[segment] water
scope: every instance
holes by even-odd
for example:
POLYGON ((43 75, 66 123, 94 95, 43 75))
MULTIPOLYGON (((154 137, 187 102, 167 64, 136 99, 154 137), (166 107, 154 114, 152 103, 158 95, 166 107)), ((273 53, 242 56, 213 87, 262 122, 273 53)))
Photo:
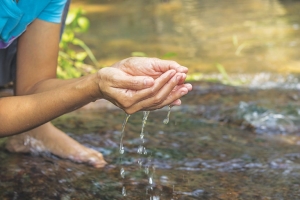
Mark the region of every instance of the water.
POLYGON ((130 116, 131 115, 126 114, 126 116, 122 126, 121 136, 120 143, 120 150, 119 148, 120 154, 124 154, 124 153, 125 149, 124 151, 123 140, 125 132, 125 128, 127 123, 130 116))
POLYGON ((124 196, 128 195, 126 193, 126 188, 124 186, 122 189, 122 195, 124 196))
POLYGON ((150 113, 150 111, 145 111, 143 112, 144 114, 142 121, 142 126, 140 134, 140 138, 143 144, 144 142, 144 133, 145 135, 144 131, 147 120, 150 113))
POLYGON ((300 40, 299 36, 300 30, 300 5, 299 1, 285 0, 254 0, 250 1, 228 0, 224 1, 194 0, 172 0, 166 1, 156 0, 144 1, 128 0, 118 1, 96 0, 73 0, 73 7, 81 6, 87 11, 87 15, 90 19, 92 26, 87 34, 80 36, 91 48, 102 65, 109 65, 126 57, 131 56, 132 52, 143 52, 148 55, 162 58, 167 53, 172 52, 176 55, 171 58, 188 67, 190 72, 204 75, 213 74, 219 74, 216 64, 222 64, 229 74, 259 74, 263 72, 275 74, 299 73, 299 62, 300 40))
MULTIPOLYGON (((51 156, 33 156, 24 154, 11 154, 3 150, 0 154, 0 199, 45 199, 49 198, 66 199, 130 199, 134 200, 147 199, 253 199, 298 199, 300 195, 299 191, 300 157, 299 151, 300 139, 298 132, 280 132, 281 128, 272 121, 270 128, 258 133, 259 127, 270 124, 270 120, 261 120, 261 116, 270 116, 272 120, 279 120, 271 116, 279 114, 283 116, 277 124, 291 119, 295 127, 299 128, 299 115, 300 101, 295 97, 299 96, 299 90, 258 89, 240 88, 208 83, 194 83, 194 90, 182 99, 184 105, 172 108, 172 126, 165 126, 162 122, 165 117, 165 111, 153 111, 148 117, 144 132, 151 131, 144 139, 148 151, 147 155, 136 153, 141 142, 140 133, 144 113, 137 113, 131 116, 126 125, 126 136, 123 141, 126 151, 122 156, 121 171, 119 160, 120 156, 119 147, 120 138, 124 123, 124 112, 118 109, 110 110, 80 110, 63 116, 53 121, 53 123, 81 143, 102 152, 109 165, 102 169, 97 169, 81 164, 77 164, 51 156), (257 116, 250 122, 248 116, 257 116), (261 123, 250 123, 257 120, 261 123), (140 160, 142 164, 136 164, 140 160)), ((283 123, 284 127, 289 124, 283 123)))
POLYGON ((126 136, 123 141, 126 153, 122 154, 122 167, 125 173, 123 179, 120 170, 120 159, 119 145, 124 119, 124 112, 118 109, 110 110, 80 110, 63 116, 53 121, 53 123, 81 143, 103 153, 108 165, 102 169, 97 169, 81 164, 77 164, 51 156, 34 156, 23 154, 11 154, 3 150, 0 154, 0 199, 11 199, 15 198, 30 199, 105 199, 128 199, 137 200, 154 198, 163 200, 180 199, 298 199, 300 195, 299 191, 300 157, 299 151, 300 137, 298 132, 281 133, 276 131, 276 126, 263 133, 257 133, 256 128, 250 125, 246 127, 247 120, 241 115, 241 108, 245 114, 266 112, 286 116, 293 116, 295 126, 300 126, 296 122, 299 117, 296 110, 300 108, 300 102, 294 97, 300 93, 296 90, 278 90, 273 89, 263 90, 233 87, 216 84, 194 83, 194 90, 182 99, 184 105, 172 108, 172 126, 165 126, 162 122, 166 114, 164 110, 150 112, 144 132, 152 131, 146 136, 144 146, 147 146, 148 155, 136 153, 141 142, 140 136, 142 120, 145 113, 136 113, 131 116, 126 125, 126 136), (142 162, 141 168, 137 163, 140 158, 142 162), (242 102, 249 106, 241 107, 242 102))
POLYGON ((193 83, 193 91, 182 99, 182 106, 172 108, 172 126, 165 126, 162 122, 165 117, 165 111, 153 111, 147 120, 147 128, 151 133, 141 137, 141 123, 144 113, 135 113, 126 125, 126 138, 124 134, 124 112, 118 109, 106 110, 79 110, 65 115, 53 121, 55 125, 83 144, 102 152, 109 164, 104 169, 97 169, 81 164, 77 164, 48 155, 38 156, 23 154, 11 154, 2 149, 0 153, 0 199, 124 199, 138 200, 145 199, 246 199, 300 199, 300 156, 299 152, 300 138, 300 106, 299 79, 297 74, 289 74, 299 71, 299 53, 300 47, 299 34, 300 28, 299 1, 267 0, 239 1, 235 0, 221 1, 188 0, 150 1, 123 0, 119 1, 90 0, 86 1, 74 0, 75 5, 84 5, 92 24, 90 32, 80 37, 90 46, 102 65, 107 66, 130 55, 134 51, 141 51, 150 56, 162 57, 166 53, 171 51, 177 54, 173 59, 188 67, 191 72, 217 79, 224 79, 215 66, 220 63, 234 80, 248 81, 248 87, 234 87, 211 83, 197 82, 193 83))
POLYGON ((171 107, 173 106, 169 106, 169 108, 167 116, 163 121, 164 124, 168 124, 169 122, 171 110, 171 107))

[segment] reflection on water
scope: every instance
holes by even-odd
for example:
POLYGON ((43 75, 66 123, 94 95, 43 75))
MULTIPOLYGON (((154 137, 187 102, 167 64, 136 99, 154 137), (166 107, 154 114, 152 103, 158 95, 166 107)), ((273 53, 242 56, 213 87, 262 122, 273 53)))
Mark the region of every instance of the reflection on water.
POLYGON ((224 1, 210 0, 171 0, 167 1, 155 0, 147 1, 125 0, 114 1, 100 0, 73 0, 73 7, 81 6, 86 10, 92 24, 90 32, 82 37, 93 49, 100 62, 109 65, 113 62, 131 55, 131 52, 138 51, 144 52, 148 55, 160 57, 169 52, 174 52, 178 55, 173 58, 182 64, 188 66, 191 72, 217 72, 215 63, 221 63, 229 73, 236 73, 283 72, 299 72, 300 28, 300 2, 289 0, 254 0, 250 1, 228 0, 224 1))

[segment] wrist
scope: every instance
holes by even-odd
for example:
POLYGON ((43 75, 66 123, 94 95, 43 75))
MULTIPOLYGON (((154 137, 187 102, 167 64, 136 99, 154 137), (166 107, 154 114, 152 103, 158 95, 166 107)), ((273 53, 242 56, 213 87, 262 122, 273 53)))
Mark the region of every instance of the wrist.
POLYGON ((88 75, 84 78, 85 80, 83 84, 85 85, 84 88, 86 88, 87 95, 90 96, 92 102, 102 98, 102 94, 100 89, 99 84, 100 79, 96 72, 95 74, 88 75))

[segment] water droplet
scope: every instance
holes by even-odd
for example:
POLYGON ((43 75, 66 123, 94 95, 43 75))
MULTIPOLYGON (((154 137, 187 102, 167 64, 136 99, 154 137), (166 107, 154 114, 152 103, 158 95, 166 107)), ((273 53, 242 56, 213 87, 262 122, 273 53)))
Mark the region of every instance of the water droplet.
POLYGON ((141 167, 142 165, 142 160, 140 158, 138 161, 139 166, 141 167))
POLYGON ((168 124, 169 122, 169 118, 167 118, 163 120, 164 125, 165 124, 168 124))
POLYGON ((168 124, 169 122, 170 115, 171 111, 171 107, 173 106, 169 105, 169 108, 167 116, 163 121, 164 124, 168 124))
POLYGON ((120 149, 119 150, 120 154, 124 154, 124 150, 123 141, 125 128, 127 123, 130 116, 131 115, 126 114, 126 116, 122 126, 121 136, 120 143, 120 149))
POLYGON ((149 184, 153 185, 151 184, 153 184, 153 180, 152 177, 149 177, 149 184))
POLYGON ((144 147, 140 145, 137 151, 137 153, 142 154, 143 152, 144 147))
POLYGON ((123 185, 122 191, 122 195, 124 196, 128 195, 126 193, 126 189, 123 185))
POLYGON ((124 178, 125 178, 125 172, 124 168, 121 168, 120 173, 121 177, 124 178))
POLYGON ((145 166, 144 172, 146 173, 144 174, 149 174, 149 166, 145 166))
POLYGON ((147 155, 147 151, 145 147, 144 146, 143 153, 145 155, 147 155))
POLYGON ((119 149, 120 154, 124 154, 124 150, 125 152, 123 145, 124 144, 120 144, 120 151, 119 149))

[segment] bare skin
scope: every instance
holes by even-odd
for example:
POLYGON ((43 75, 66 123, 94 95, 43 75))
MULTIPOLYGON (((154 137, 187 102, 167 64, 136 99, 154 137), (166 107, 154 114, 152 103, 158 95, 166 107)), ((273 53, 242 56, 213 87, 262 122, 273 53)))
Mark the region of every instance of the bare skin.
POLYGON ((106 163, 101 153, 92 149, 86 147, 82 145, 70 137, 60 130, 55 127, 50 123, 46 123, 46 124, 34 129, 30 131, 25 132, 21 134, 9 137, 5 148, 11 152, 20 153, 50 153, 64 159, 68 159, 78 163, 86 163, 97 168, 105 167, 106 163))
POLYGON ((149 59, 142 60, 134 58, 122 61, 109 68, 101 70, 96 74, 77 79, 67 80, 60 80, 56 79, 56 69, 60 26, 39 20, 35 20, 28 28, 26 32, 19 38, 17 69, 17 80, 15 86, 16 97, 0 98, 0 116, 6 116, 5 120, 0 120, 0 136, 16 135, 9 138, 7 142, 7 149, 12 152, 21 152, 25 153, 32 152, 46 152, 77 162, 87 163, 96 167, 102 167, 106 164, 101 153, 85 147, 74 140, 48 122, 52 119, 98 99, 107 99, 122 109, 126 112, 131 114, 140 110, 154 110, 170 104, 175 105, 180 105, 180 98, 191 90, 191 85, 183 83, 187 73, 187 69, 173 62, 149 59), (8 112, 12 116, 7 116, 8 112))

